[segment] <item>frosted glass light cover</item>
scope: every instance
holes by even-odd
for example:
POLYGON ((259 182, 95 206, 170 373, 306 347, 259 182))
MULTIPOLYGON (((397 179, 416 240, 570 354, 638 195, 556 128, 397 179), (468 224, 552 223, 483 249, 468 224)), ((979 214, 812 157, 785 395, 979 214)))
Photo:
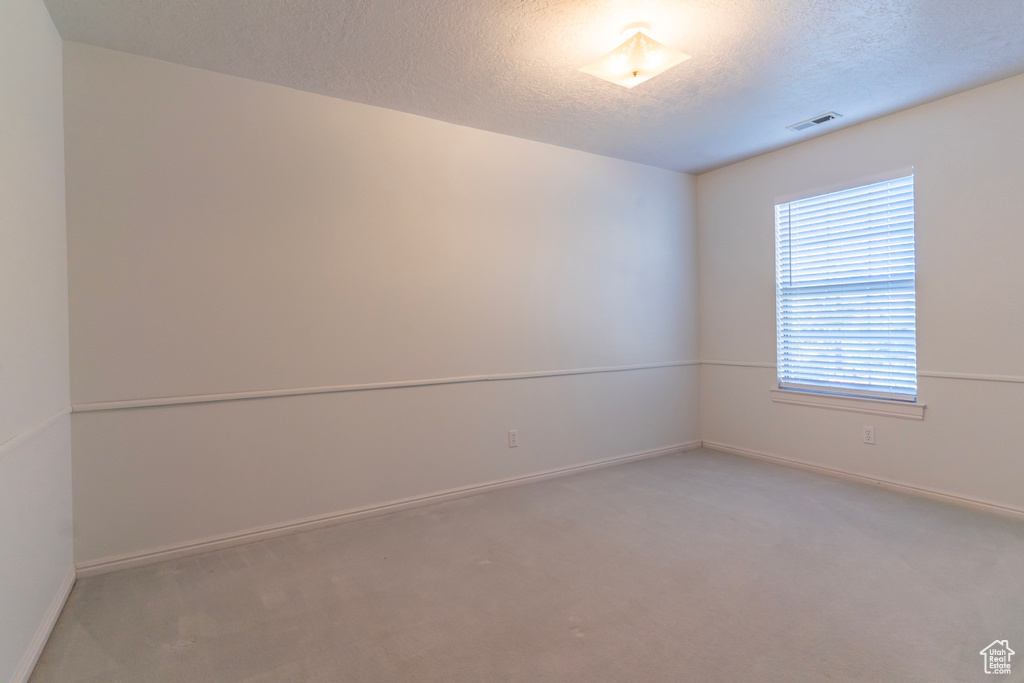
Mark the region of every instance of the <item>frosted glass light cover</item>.
POLYGON ((690 56, 659 43, 642 32, 638 31, 609 53, 602 57, 581 67, 580 71, 590 74, 625 87, 631 88, 689 59, 690 56))

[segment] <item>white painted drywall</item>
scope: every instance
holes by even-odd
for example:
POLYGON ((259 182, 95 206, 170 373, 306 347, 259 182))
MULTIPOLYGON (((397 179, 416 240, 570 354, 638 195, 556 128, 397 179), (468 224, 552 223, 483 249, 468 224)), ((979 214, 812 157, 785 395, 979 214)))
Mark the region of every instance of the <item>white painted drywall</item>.
MULTIPOLYGON (((65 46, 72 393, 75 406, 107 401, 694 360, 697 350, 695 180, 690 176, 69 42, 65 46)), ((698 439, 698 368, 668 367, 627 372, 73 414, 75 469, 76 560, 89 561, 681 443, 698 439), (520 448, 505 447, 509 428, 519 429, 520 448)))
POLYGON ((698 180, 701 351, 703 360, 775 363, 774 238, 773 207, 777 197, 911 166, 915 169, 919 399, 928 406, 923 423, 772 403, 768 391, 776 386, 775 368, 706 365, 702 367, 702 438, 709 441, 1024 510, 1024 451, 1024 383, 940 378, 929 373, 956 373, 1024 378, 1024 191, 1024 129, 1015 123, 1024 119, 1024 77, 1015 77, 702 175, 698 180), (862 444, 861 426, 875 426, 877 445, 862 444))
POLYGON ((69 403, 67 293, 62 105, 61 41, 41 0, 5 0, 0 6, 0 350, 0 682, 26 678, 48 630, 47 614, 72 566, 70 443, 67 410, 69 403))

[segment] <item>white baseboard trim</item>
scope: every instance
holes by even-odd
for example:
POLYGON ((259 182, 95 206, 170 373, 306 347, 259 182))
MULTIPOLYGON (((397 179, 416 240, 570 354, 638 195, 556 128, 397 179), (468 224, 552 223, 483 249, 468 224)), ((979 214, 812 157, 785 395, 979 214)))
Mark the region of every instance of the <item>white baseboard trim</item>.
POLYGON ((74 567, 70 567, 33 637, 28 649, 23 656, 11 679, 10 683, 27 683, 76 581, 76 572, 74 567))
POLYGON ((304 519, 211 537, 197 541, 145 551, 78 563, 76 567, 78 577, 83 578, 236 546, 285 535, 359 520, 510 487, 532 483, 639 460, 663 456, 699 448, 703 443, 698 440, 546 471, 538 473, 443 491, 304 519))
POLYGON ((1024 509, 1020 509, 956 495, 931 489, 858 474, 835 468, 827 467, 781 457, 770 454, 712 441, 703 441, 703 447, 785 466, 871 485, 890 490, 949 503, 982 511, 1011 517, 1024 520, 1024 509))

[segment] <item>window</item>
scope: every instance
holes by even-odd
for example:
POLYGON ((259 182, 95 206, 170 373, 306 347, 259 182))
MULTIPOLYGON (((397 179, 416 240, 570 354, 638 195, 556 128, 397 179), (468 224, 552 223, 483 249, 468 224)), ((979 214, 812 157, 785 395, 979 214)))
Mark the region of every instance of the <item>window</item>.
POLYGON ((776 205, 777 331, 779 388, 908 401, 917 401, 915 298, 914 197, 913 175, 776 205))

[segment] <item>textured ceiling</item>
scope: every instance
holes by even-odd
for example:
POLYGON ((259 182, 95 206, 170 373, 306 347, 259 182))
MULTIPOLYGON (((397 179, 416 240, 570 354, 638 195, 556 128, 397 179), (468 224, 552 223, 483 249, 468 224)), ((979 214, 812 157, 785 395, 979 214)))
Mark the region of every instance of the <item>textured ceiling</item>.
POLYGON ((57 27, 66 39, 407 112, 455 123, 676 170, 700 172, 820 134, 1024 71, 1024 2, 1016 0, 318 0, 45 0, 57 27), (577 71, 579 67, 618 45, 622 26, 639 21, 650 22, 652 37, 694 58, 631 91, 577 71), (784 127, 830 110, 844 114, 842 119, 799 134, 784 127))

